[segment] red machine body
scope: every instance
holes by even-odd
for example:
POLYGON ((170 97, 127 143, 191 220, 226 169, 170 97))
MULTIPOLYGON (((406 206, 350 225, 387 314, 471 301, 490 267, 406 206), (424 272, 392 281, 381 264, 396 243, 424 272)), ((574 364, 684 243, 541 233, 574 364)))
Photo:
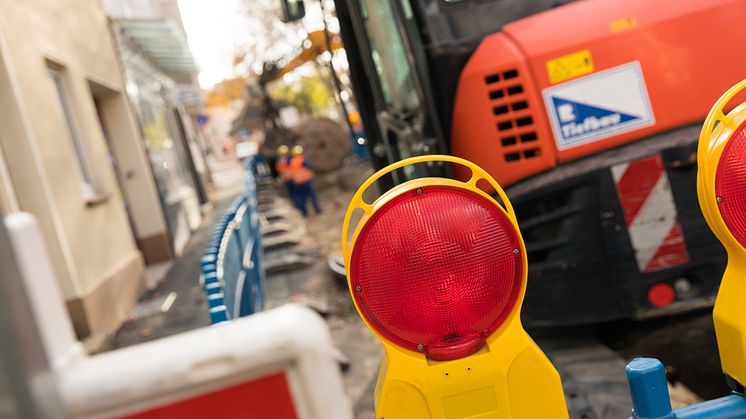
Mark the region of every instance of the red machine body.
POLYGON ((746 0, 682 0, 674 8, 643 0, 580 1, 508 24, 501 31, 484 39, 461 73, 454 106, 451 148, 454 155, 470 160, 489 171, 501 185, 506 186, 566 162, 702 120, 721 92, 746 76, 746 56, 739 51, 746 38, 741 26, 746 19, 746 0), (562 65, 578 64, 578 68, 563 69, 562 65), (598 83, 606 83, 606 88, 598 88, 598 83), (634 109, 626 113, 616 109, 634 109), (549 74, 560 69, 563 74, 549 74))

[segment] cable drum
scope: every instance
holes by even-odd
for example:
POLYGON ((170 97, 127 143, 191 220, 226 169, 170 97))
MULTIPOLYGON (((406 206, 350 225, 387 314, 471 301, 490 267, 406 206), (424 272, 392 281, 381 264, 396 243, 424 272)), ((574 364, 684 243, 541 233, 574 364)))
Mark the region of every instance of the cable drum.
POLYGON ((341 124, 329 118, 315 118, 301 123, 293 129, 296 139, 296 143, 304 147, 304 156, 314 168, 317 173, 323 173, 332 171, 341 167, 344 160, 351 152, 352 144, 348 133, 341 124))

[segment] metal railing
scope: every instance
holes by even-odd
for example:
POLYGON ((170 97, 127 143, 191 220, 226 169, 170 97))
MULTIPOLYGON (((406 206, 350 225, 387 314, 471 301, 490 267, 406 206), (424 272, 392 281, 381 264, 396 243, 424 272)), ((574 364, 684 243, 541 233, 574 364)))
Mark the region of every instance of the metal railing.
MULTIPOLYGON (((219 323, 249 315, 262 310, 264 306, 264 290, 265 274, 262 261, 263 257, 258 209, 257 186, 254 170, 246 170, 243 193, 237 197, 226 212, 220 217, 206 246, 204 255, 201 259, 201 279, 207 295, 210 317, 213 324, 219 323)), ((249 161, 245 167, 254 167, 253 162, 249 161)))

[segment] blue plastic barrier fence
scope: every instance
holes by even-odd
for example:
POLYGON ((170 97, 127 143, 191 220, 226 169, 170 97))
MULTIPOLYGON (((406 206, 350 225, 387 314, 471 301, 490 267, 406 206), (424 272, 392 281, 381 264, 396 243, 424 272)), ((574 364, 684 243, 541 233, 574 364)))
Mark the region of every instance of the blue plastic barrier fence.
MULTIPOLYGON (((256 180, 253 170, 245 170, 244 191, 218 220, 206 246, 204 255, 201 259, 201 279, 205 288, 211 321, 214 324, 249 315, 263 309, 264 305, 264 287, 265 275, 262 260, 263 256, 259 218, 256 180)), ((245 167, 253 167, 253 163, 249 161, 245 167)))

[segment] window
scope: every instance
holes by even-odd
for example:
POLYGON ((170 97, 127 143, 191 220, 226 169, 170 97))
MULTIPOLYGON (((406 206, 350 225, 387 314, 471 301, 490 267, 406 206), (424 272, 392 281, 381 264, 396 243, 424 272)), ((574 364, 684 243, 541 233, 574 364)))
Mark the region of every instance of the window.
POLYGON ((53 90, 57 97, 60 109, 61 115, 65 121, 66 129, 75 153, 78 169, 83 182, 81 186, 83 194, 86 199, 95 198, 96 192, 92 171, 86 153, 84 145, 79 134, 68 98, 65 91, 64 81, 60 72, 50 67, 48 71, 53 90))
POLYGON ((419 101, 414 86, 412 71, 407 57, 407 53, 402 39, 396 26, 392 8, 389 1, 373 0, 360 0, 362 16, 370 43, 372 59, 380 82, 386 104, 404 112, 416 110, 420 107, 419 101))

